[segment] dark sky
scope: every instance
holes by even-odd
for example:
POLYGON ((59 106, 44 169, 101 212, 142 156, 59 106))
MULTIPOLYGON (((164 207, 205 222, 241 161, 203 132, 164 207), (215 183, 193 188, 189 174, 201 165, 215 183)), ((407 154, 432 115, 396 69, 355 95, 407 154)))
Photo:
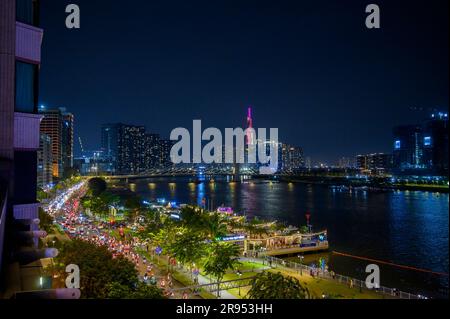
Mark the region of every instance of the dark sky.
POLYGON ((63 106, 75 114, 76 138, 81 137, 86 149, 98 149, 100 139, 100 124, 108 122, 122 122, 145 125, 149 131, 168 137, 172 129, 179 126, 191 128, 193 119, 202 119, 204 127, 213 126, 220 128, 243 126, 247 105, 254 106, 254 127, 279 127, 280 140, 304 147, 305 155, 316 161, 334 162, 340 157, 366 152, 389 152, 392 146, 391 133, 393 125, 415 123, 425 118, 432 109, 448 110, 448 88, 449 82, 448 1, 377 1, 336 0, 294 1, 200 1, 136 0, 122 1, 86 0, 41 0, 41 26, 45 29, 41 73, 41 103, 48 106, 63 106), (70 30, 65 27, 65 6, 70 3, 79 4, 81 11, 81 30, 70 30), (365 6, 371 3, 379 4, 381 11, 381 30, 370 30, 365 27, 365 6))

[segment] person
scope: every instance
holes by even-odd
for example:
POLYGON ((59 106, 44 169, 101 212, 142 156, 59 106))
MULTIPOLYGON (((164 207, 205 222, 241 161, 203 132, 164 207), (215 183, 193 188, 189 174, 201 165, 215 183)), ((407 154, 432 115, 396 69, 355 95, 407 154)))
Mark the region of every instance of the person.
POLYGON ((168 273, 167 276, 167 282, 169 287, 172 287, 172 277, 170 273, 168 273))
POLYGON ((350 279, 350 288, 353 288, 354 284, 353 279, 350 279))

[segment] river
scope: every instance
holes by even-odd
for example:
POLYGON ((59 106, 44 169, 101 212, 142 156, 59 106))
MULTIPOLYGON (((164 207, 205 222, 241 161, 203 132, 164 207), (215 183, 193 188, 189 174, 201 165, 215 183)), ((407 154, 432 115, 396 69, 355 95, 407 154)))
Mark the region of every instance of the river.
MULTIPOLYGON (((324 185, 311 185, 299 183, 273 183, 262 181, 231 183, 225 180, 217 180, 213 183, 207 180, 201 183, 196 183, 190 178, 175 177, 173 178, 154 178, 136 181, 129 187, 150 201, 160 198, 181 203, 201 203, 203 198, 207 198, 207 205, 214 207, 222 205, 233 207, 235 211, 246 215, 279 220, 288 224, 298 226, 306 224, 305 213, 310 212, 313 230, 327 229, 330 246, 330 253, 306 255, 303 263, 317 263, 319 258, 324 258, 329 268, 337 273, 354 277, 360 279, 365 278, 365 267, 369 262, 333 254, 334 251, 386 261, 402 265, 438 272, 448 273, 449 265, 449 194, 415 191, 370 192, 366 191, 334 190, 324 185)), ((448 297, 448 276, 444 276, 379 264, 381 271, 381 285, 431 297, 448 297)), ((300 260, 295 255, 290 260, 300 260)))

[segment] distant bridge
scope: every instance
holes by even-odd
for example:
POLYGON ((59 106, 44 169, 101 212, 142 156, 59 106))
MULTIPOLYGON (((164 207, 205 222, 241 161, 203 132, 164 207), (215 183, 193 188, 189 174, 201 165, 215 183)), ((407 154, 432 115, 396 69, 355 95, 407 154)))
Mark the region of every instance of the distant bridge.
POLYGON ((168 167, 151 169, 141 173, 135 174, 104 176, 108 179, 143 179, 151 177, 160 177, 183 176, 189 176, 193 177, 204 176, 230 176, 249 175, 251 176, 259 174, 257 169, 247 168, 243 170, 238 174, 235 173, 235 168, 223 167, 184 167, 170 166, 168 167))
MULTIPOLYGON (((211 167, 206 168, 202 169, 198 168, 168 167, 167 167, 165 168, 157 168, 148 170, 144 172, 138 174, 116 175, 109 176, 105 176, 106 179, 143 179, 153 177, 162 177, 185 176, 191 177, 206 176, 232 176, 236 177, 241 176, 260 176, 258 169, 252 168, 246 168, 242 170, 237 174, 236 174, 234 169, 211 167)), ((295 176, 296 173, 289 171, 281 171, 269 176, 295 176)))

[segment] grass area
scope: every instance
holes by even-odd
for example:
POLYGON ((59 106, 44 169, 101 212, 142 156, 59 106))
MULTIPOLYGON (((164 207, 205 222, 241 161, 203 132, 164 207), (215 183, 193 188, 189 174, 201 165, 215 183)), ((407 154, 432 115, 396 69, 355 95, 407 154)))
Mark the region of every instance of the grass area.
POLYGON ((308 289, 312 297, 316 299, 322 299, 323 294, 327 296, 327 298, 340 299, 383 299, 388 297, 384 295, 367 289, 365 289, 351 288, 345 284, 337 282, 332 280, 315 278, 312 277, 307 274, 300 275, 296 271, 283 267, 277 267, 279 268, 268 270, 275 273, 279 272, 284 275, 296 278, 308 289))
POLYGON ((228 273, 224 275, 224 277, 222 281, 227 281, 232 280, 243 279, 252 277, 256 276, 257 272, 245 272, 240 276, 239 276, 234 272, 230 273, 228 273))
POLYGON ((252 271, 263 268, 268 267, 262 263, 253 262, 249 261, 243 261, 245 262, 241 262, 241 266, 236 267, 241 271, 252 271))
POLYGON ((227 291, 236 297, 242 299, 245 298, 248 293, 249 292, 251 287, 250 286, 246 286, 247 287, 236 288, 230 289, 227 291))

